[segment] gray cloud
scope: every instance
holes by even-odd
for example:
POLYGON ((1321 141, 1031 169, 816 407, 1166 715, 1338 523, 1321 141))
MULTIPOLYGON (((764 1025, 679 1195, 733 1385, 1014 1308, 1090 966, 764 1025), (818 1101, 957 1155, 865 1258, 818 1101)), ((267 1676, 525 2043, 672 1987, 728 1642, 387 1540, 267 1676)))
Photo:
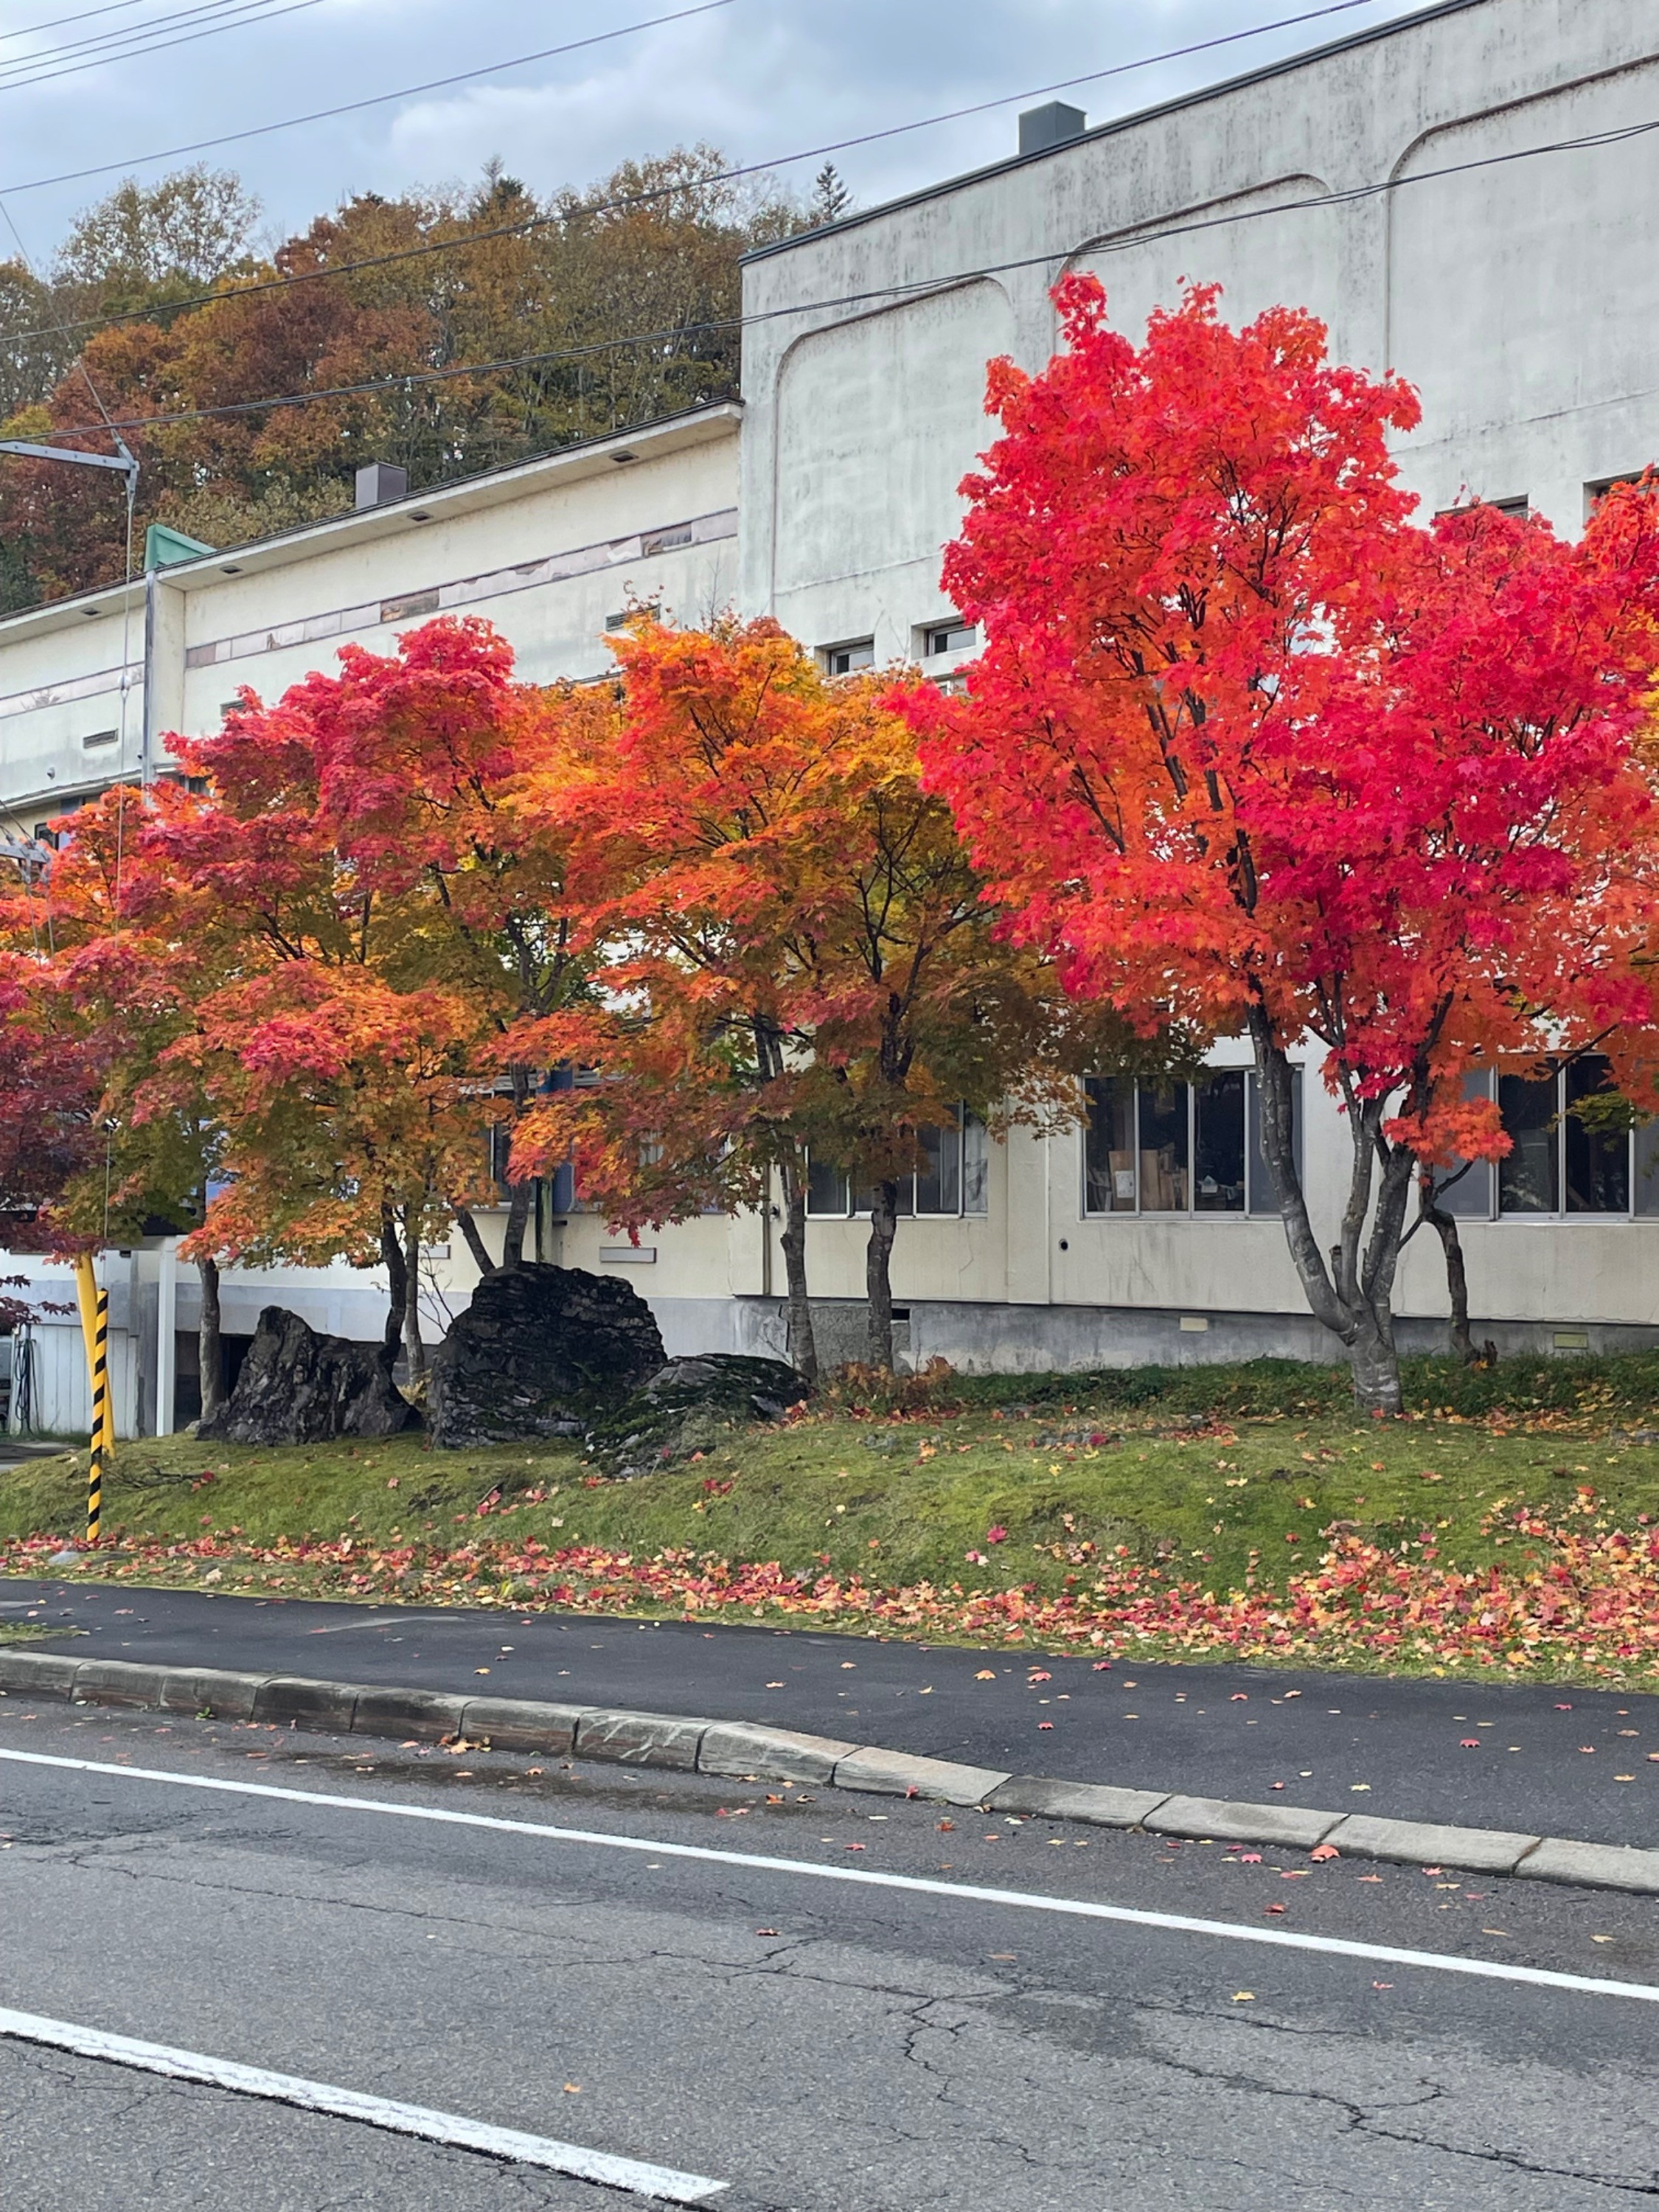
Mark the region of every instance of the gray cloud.
MULTIPOLYGON (((759 161, 1115 64, 1299 12, 1291 0, 840 0, 837 5, 738 0, 715 13, 488 80, 258 139, 205 157, 238 170, 264 202, 274 238, 354 192, 470 179, 493 154, 538 191, 592 180, 623 161, 701 139, 739 161, 759 161)), ((663 0, 605 0, 599 9, 513 0, 458 9, 451 0, 325 0, 287 15, 33 86, 0 84, 0 188, 374 94, 662 13, 663 0)), ((1081 88, 1066 96, 1096 119, 1123 113, 1407 11, 1401 0, 1369 0, 1344 14, 1081 88)), ((999 157, 1015 143, 1012 106, 838 154, 837 165, 863 205, 999 157)), ((0 0, 0 65, 112 26, 173 15, 186 0, 141 0, 114 15, 21 38, 6 36, 73 9, 58 0, 0 0)), ((74 214, 116 182, 116 176, 9 196, 9 212, 36 259, 46 261, 74 214)), ((817 164, 807 162, 779 173, 804 191, 817 164)))

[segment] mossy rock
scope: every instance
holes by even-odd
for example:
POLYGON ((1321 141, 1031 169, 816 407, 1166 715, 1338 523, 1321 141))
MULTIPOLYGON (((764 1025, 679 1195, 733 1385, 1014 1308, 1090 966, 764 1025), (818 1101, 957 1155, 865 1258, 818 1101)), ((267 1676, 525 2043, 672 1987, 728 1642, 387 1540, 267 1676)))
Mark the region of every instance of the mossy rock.
POLYGON ((810 1394, 805 1380, 787 1363, 749 1355, 709 1354, 672 1360, 615 1410, 594 1422, 586 1433, 587 1454, 599 1470, 617 1478, 634 1477, 716 1448, 735 1431, 757 1422, 777 1420, 810 1394))

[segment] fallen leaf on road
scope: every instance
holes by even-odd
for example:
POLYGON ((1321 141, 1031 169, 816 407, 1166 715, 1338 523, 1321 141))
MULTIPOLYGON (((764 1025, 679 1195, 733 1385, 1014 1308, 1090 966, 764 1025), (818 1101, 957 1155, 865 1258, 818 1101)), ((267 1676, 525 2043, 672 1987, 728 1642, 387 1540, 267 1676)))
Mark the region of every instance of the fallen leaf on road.
POLYGON ((1042 1723, 1038 1724, 1039 1729, 1051 1731, 1054 1724, 1051 1723, 1042 1723))
POLYGON ((762 1928, 756 1930, 757 1936, 765 1937, 774 1937, 778 1936, 781 1931, 775 1928, 762 1928))
POLYGON ((1592 1935, 1590 1941, 1596 1943, 1607 1943, 1615 1940, 1613 1936, 1607 1935, 1592 1935))
POLYGON ((1369 1792, 1372 1785, 1369 1784, 1361 1783, 1350 1785, 1351 1792, 1369 1792))
POLYGON ((863 1852, 866 1847, 861 1843, 855 1842, 846 1844, 844 1848, 850 1852, 863 1852))
POLYGON ((1373 1990, 1391 1990, 1394 1986, 1393 1983, 1374 1980, 1372 1984, 1373 1990))
POLYGON ((563 2084, 563 2093, 568 2094, 581 2094, 581 2085, 568 2081, 563 2084))
POLYGON ((1443 1872, 1443 1869, 1437 1864, 1431 1866, 1425 1866, 1421 1870, 1425 1876, 1431 1877, 1439 1875, 1443 1872))
POLYGON ((1235 1992, 1231 2001, 1236 2003, 1255 2002, 1255 1994, 1248 1990, 1242 1990, 1235 1992))
POLYGON ((1374 1874, 1368 1874, 1358 1878, 1361 1882, 1375 1884, 1382 1883, 1385 1878, 1374 1874))
POLYGON ((1267 1914, 1275 1916, 1281 1916, 1287 1911, 1285 1904, 1271 1904, 1265 1908, 1267 1914))
POLYGON ((1248 1864, 1258 1864, 1261 1863, 1262 1854, 1259 1852, 1247 1852, 1239 1853, 1239 1863, 1248 1864))
POLYGON ((1480 1739, 1461 1739, 1459 1747, 1472 1748, 1480 1747, 1480 1739))
POLYGON ((1249 1702, 1248 1693, 1237 1692, 1231 1695, 1230 1702, 1249 1702))
POLYGON ((994 1670, 988 1669, 978 1670, 974 1679, 977 1680, 992 1680, 995 1679, 994 1670))
POLYGON ((1328 1844, 1321 1844, 1314 1848, 1309 1856, 1316 1863, 1325 1863, 1338 1859, 1340 1854, 1336 1847, 1328 1844))

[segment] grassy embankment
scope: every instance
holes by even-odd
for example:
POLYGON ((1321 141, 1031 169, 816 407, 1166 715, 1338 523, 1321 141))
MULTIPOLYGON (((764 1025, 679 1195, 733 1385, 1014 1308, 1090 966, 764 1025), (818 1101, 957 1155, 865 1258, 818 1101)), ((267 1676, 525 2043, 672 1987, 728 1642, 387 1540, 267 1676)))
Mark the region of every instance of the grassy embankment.
MULTIPOLYGON (((574 1446, 439 1454, 416 1437, 376 1444, 257 1451, 173 1439, 124 1446, 105 1491, 106 1547, 71 1571, 212 1589, 759 1617, 811 1615, 843 1628, 974 1640, 1237 1654, 1372 1666, 1469 1668, 1659 1683, 1659 1356, 1514 1363, 1488 1374, 1413 1362, 1407 1383, 1418 1412, 1394 1423, 1357 1420, 1340 1372, 1270 1361, 1230 1368, 938 1381, 884 1405, 830 1401, 785 1427, 739 1430, 699 1462, 627 1483, 598 1481, 574 1446)), ((84 1454, 0 1470, 0 1569, 38 1573, 59 1540, 77 1534, 84 1454)))

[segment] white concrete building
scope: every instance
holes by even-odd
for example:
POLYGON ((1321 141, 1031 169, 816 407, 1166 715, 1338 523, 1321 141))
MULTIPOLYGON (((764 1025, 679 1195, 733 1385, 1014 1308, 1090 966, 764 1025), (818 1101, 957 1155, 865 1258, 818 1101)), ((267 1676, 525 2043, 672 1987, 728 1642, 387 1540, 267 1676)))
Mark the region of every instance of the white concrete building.
MULTIPOLYGON (((725 603, 775 613, 835 670, 904 658, 945 677, 975 649, 939 591, 939 550, 957 526, 957 483, 985 443, 984 365, 998 353, 1040 367, 1056 341, 1050 286, 1068 268, 1097 270, 1126 329, 1194 280, 1220 282, 1230 320, 1282 301, 1324 316, 1336 356, 1410 377, 1423 395, 1424 426, 1399 447, 1404 479, 1432 510, 1470 495, 1527 507, 1576 530, 1599 488, 1659 457, 1659 264, 1649 240, 1659 188, 1659 14, 1648 0, 1449 0, 1449 3, 1092 131, 1063 107, 1021 118, 1026 149, 999 164, 760 252, 746 264, 744 404, 699 414, 165 571, 151 635, 149 706, 136 696, 143 625, 113 590, 0 622, 0 806, 26 831, 74 798, 140 769, 144 729, 209 729, 239 682, 270 694, 328 658, 335 638, 375 641, 442 607, 465 606, 497 622, 532 678, 597 672, 604 626, 633 592, 695 621, 725 603)), ((1243 1046, 1219 1048, 1212 1085, 1170 1101, 1099 1095, 1086 1129, 977 1147, 922 1185, 894 1253, 913 1358, 1021 1367, 1333 1350, 1307 1315, 1255 1156, 1243 1046)), ((1659 1186, 1647 1137, 1595 1145, 1556 1109, 1571 1098, 1505 1079, 1503 1103, 1518 1146, 1502 1174, 1477 1170, 1458 1190, 1477 1329, 1506 1344, 1581 1348, 1659 1341, 1659 1186)), ((782 1267, 775 1222, 698 1220, 634 1249, 579 1212, 544 1224, 545 1257, 631 1273, 676 1349, 778 1346, 782 1267)), ((226 1328, 242 1330, 272 1295, 349 1335, 377 1335, 381 1294, 373 1276, 229 1278, 226 1328)), ((808 1262, 832 1346, 861 1295, 865 1230, 822 1178, 808 1262)), ((1311 1072, 1304 1078, 1304 1168, 1316 1222, 1334 1223, 1346 1170, 1346 1135, 1311 1072)), ((124 1419, 150 1425, 162 1256, 138 1253, 132 1298, 124 1419)), ((1447 1304, 1437 1246, 1409 1247, 1397 1295, 1406 1345, 1439 1345, 1447 1304)), ((66 1350, 44 1425, 80 1425, 74 1358, 66 1350)), ((467 1295, 459 1242, 443 1296, 467 1295)), ((174 1319, 192 1325, 186 1269, 174 1319)))

